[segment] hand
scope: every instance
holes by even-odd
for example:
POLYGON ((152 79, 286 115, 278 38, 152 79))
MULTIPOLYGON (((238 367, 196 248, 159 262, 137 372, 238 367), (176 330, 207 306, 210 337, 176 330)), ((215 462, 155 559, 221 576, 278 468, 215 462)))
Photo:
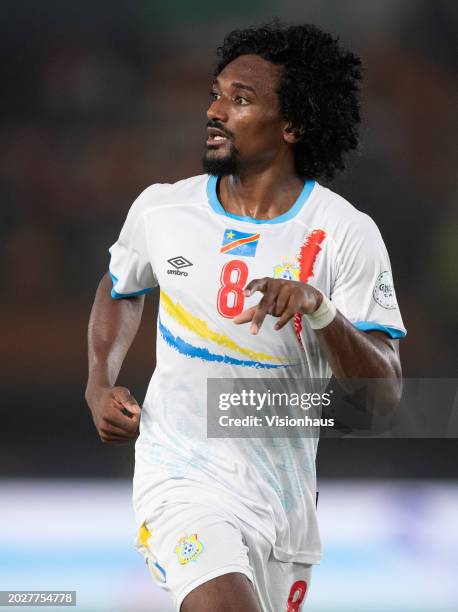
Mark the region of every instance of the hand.
POLYGON ((297 313, 310 314, 316 311, 322 302, 322 296, 321 292, 305 283, 294 281, 264 277, 266 278, 252 280, 244 290, 244 295, 248 297, 258 290, 264 294, 258 305, 250 308, 237 315, 233 320, 236 324, 251 322, 250 332, 254 335, 258 333, 267 314, 280 318, 274 328, 279 331, 297 313))
POLYGON ((130 394, 129 390, 123 387, 107 387, 99 386, 94 388, 89 388, 86 392, 86 400, 90 408, 95 426, 103 443, 107 443, 126 442, 139 436, 139 425, 141 413, 141 409, 134 397, 130 394))

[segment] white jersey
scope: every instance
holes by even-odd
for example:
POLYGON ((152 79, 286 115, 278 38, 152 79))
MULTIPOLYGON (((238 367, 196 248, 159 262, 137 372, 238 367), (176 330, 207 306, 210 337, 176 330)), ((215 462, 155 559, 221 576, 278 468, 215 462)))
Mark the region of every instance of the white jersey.
POLYGON ((206 387, 208 378, 330 378, 331 371, 315 335, 304 318, 297 317, 280 331, 273 330, 276 319, 267 315, 259 334, 252 336, 247 325, 234 325, 232 318, 261 299, 260 292, 246 298, 241 291, 250 280, 267 276, 307 282, 322 291, 359 330, 382 330, 395 339, 406 335, 394 292, 389 259, 381 235, 373 221, 338 195, 314 181, 307 181, 298 199, 287 212, 269 221, 227 214, 217 198, 217 177, 202 175, 172 184, 155 184, 146 189, 132 205, 117 242, 111 248, 110 272, 113 280, 113 299, 146 293, 159 284, 161 292, 157 336, 157 364, 145 398, 135 460, 155 468, 148 472, 148 484, 175 499, 184 480, 196 483, 202 496, 209 502, 234 507, 244 521, 260 529, 272 543, 274 555, 278 560, 317 564, 322 554, 315 509, 316 487, 315 461, 317 438, 245 439, 208 439, 206 433, 206 387))

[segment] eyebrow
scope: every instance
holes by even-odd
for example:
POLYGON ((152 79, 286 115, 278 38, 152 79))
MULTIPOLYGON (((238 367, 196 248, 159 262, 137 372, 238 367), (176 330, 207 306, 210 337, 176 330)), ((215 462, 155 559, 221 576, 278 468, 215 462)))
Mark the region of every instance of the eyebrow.
POLYGON ((240 89, 244 89, 253 92, 255 95, 256 93, 256 92, 254 88, 248 85, 244 84, 240 82, 233 82, 232 85, 235 88, 240 89))
MULTIPOLYGON (((231 85, 233 88, 240 89, 244 89, 253 93, 257 96, 256 91, 252 86, 239 82, 232 82, 231 85)), ((219 85, 218 80, 217 78, 213 83, 214 86, 219 85)))

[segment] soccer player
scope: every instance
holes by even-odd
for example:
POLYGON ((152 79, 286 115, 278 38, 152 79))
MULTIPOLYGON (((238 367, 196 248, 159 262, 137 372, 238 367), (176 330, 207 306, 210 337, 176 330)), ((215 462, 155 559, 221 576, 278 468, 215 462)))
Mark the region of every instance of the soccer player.
POLYGON ((320 561, 321 547, 316 518, 315 438, 206 438, 206 383, 208 378, 292 378, 383 379, 383 410, 396 406, 401 393, 401 369, 397 343, 405 331, 395 296, 387 251, 374 221, 318 182, 319 177, 329 178, 344 167, 344 155, 358 144, 360 61, 330 35, 311 25, 284 27, 276 24, 230 33, 218 51, 219 58, 211 90, 203 174, 171 184, 153 184, 133 203, 117 241, 111 248, 110 268, 98 287, 89 325, 89 379, 85 395, 102 442, 119 442, 137 438, 133 498, 138 529, 137 544, 158 584, 171 593, 177 610, 184 612, 276 612, 301 610, 309 587, 312 565, 320 561), (146 293, 160 286, 156 365, 142 409, 126 388, 115 385, 121 365, 138 329, 146 293))

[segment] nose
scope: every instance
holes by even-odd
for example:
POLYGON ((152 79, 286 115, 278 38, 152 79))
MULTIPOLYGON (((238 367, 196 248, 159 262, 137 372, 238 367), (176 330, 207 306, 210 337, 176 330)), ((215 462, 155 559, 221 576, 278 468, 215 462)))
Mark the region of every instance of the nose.
POLYGON ((226 107, 226 104, 222 95, 218 98, 213 100, 209 107, 207 111, 207 116, 209 120, 219 120, 222 122, 226 122, 228 118, 226 107))

